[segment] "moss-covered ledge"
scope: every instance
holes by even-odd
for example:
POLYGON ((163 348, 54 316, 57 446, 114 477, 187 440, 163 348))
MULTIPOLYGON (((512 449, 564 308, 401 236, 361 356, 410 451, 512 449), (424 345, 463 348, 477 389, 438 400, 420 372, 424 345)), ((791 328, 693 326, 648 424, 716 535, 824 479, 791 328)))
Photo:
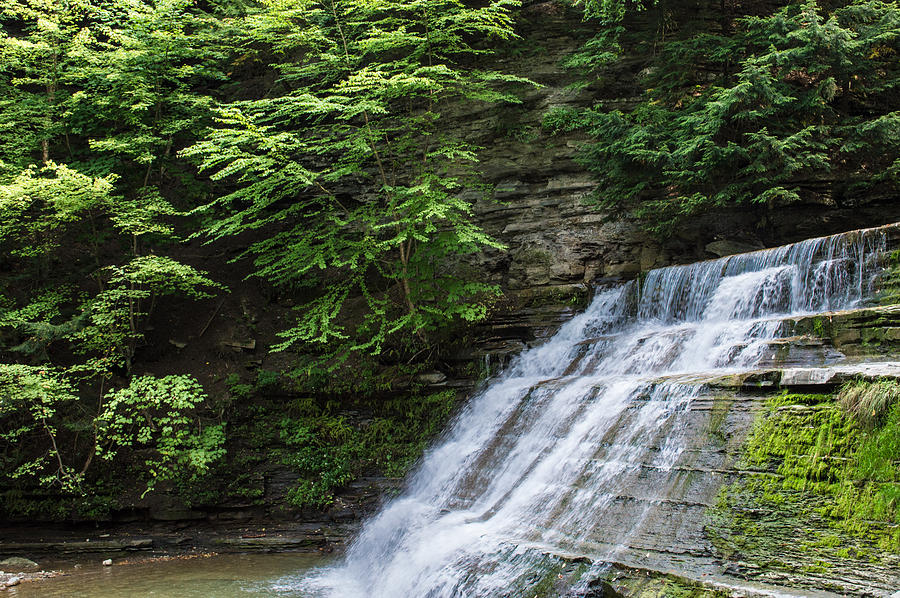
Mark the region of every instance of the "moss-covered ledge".
POLYGON ((850 382, 837 392, 826 394, 798 394, 785 391, 767 398, 739 454, 737 477, 721 489, 716 505, 709 510, 707 532, 719 557, 732 564, 730 573, 744 578, 843 593, 882 595, 896 585, 900 566, 900 384, 892 380, 850 382))

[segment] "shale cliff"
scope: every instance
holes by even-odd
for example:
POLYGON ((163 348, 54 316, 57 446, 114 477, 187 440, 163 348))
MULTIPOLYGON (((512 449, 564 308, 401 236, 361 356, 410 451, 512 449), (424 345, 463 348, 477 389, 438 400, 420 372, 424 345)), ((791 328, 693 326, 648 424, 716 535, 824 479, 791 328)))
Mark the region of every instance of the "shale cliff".
MULTIPOLYGON (((780 206, 775 215, 763 207, 731 208, 714 211, 691 220, 670 237, 662 240, 648 233, 640 221, 598 210, 594 194, 603 194, 591 174, 574 160, 585 139, 577 135, 551 135, 541 123, 552 108, 602 106, 626 111, 635 105, 644 91, 643 79, 654 57, 637 46, 609 66, 604 74, 587 86, 578 85, 579 76, 562 63, 594 34, 596 25, 582 21, 582 14, 561 2, 527 2, 520 13, 518 30, 523 40, 504 61, 513 71, 542 85, 525 93, 522 105, 460 115, 460 123, 484 149, 482 169, 488 182, 494 185, 493 202, 478 203, 480 224, 509 247, 508 251, 484 254, 478 266, 503 287, 508 304, 483 325, 477 355, 501 354, 545 335, 591 294, 587 289, 611 281, 635 278, 651 268, 712 258, 900 220, 900 208, 894 198, 861 198, 851 207, 840 207, 825 194, 815 203, 780 206)), ((688 12, 695 27, 717 29, 725 21, 754 8, 699 2, 688 12)), ((630 27, 648 27, 639 20, 630 27)))

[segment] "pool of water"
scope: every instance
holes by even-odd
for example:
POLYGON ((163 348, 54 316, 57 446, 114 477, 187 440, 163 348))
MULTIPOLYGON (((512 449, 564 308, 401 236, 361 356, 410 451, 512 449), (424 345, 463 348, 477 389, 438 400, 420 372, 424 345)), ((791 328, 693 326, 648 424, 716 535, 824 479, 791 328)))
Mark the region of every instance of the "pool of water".
POLYGON ((302 597, 296 588, 296 582, 306 570, 326 562, 326 557, 302 554, 248 554, 244 555, 221 555, 188 559, 179 559, 129 564, 115 564, 110 567, 87 565, 77 569, 60 567, 64 575, 46 580, 26 583, 11 588, 4 594, 8 598, 121 598, 130 597, 175 598, 209 598, 302 597))

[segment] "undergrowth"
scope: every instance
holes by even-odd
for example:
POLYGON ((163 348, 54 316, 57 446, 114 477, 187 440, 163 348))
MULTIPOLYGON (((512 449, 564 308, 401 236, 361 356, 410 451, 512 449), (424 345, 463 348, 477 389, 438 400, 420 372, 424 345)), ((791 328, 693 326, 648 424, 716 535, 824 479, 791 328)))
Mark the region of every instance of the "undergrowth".
MULTIPOLYGON (((414 386, 403 392, 390 392, 383 388, 368 387, 355 393, 296 396, 279 400, 261 400, 269 393, 278 393, 278 383, 269 380, 265 388, 231 380, 232 392, 240 393, 245 400, 255 395, 244 423, 238 433, 247 445, 243 453, 259 455, 257 466, 286 467, 297 474, 296 483, 288 490, 287 501, 294 507, 326 508, 335 501, 335 492, 353 480, 365 475, 382 475, 388 477, 402 477, 423 453, 429 441, 438 435, 456 405, 456 391, 429 392, 414 386)), ((285 377, 281 383, 288 386, 291 382, 285 377)))

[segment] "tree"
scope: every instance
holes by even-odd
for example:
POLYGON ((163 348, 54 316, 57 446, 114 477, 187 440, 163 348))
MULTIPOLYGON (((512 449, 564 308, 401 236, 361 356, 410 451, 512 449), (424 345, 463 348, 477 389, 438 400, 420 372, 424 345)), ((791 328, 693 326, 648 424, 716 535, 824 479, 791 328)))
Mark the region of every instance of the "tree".
POLYGON ((0 31, 0 110, 0 131, 4 140, 0 150, 0 166, 7 168, 25 167, 39 149, 41 161, 45 164, 51 161, 51 143, 65 131, 62 121, 63 105, 70 96, 69 79, 77 69, 78 56, 96 43, 94 35, 82 24, 98 18, 98 8, 86 0, 9 0, 0 11, 0 21, 4 26, 0 31), (19 32, 12 34, 7 32, 7 25, 13 25, 8 30, 19 32))
POLYGON ((88 177, 64 166, 51 163, 41 168, 33 166, 0 189, 0 241, 9 269, 21 272, 28 285, 9 286, 0 297, 0 356, 13 363, 0 363, 0 459, 7 483, 20 484, 32 481, 44 486, 55 485, 67 493, 84 492, 85 475, 98 450, 109 460, 117 453, 110 447, 134 445, 123 439, 124 430, 109 425, 148 413, 148 401, 159 403, 161 394, 169 397, 158 406, 167 409, 151 426, 144 444, 159 442, 161 458, 145 462, 153 473, 151 480, 166 478, 174 467, 200 474, 221 454, 224 431, 221 427, 209 427, 195 435, 190 428, 194 407, 204 398, 196 382, 173 376, 160 379, 145 377, 125 391, 107 391, 115 376, 130 375, 133 356, 143 337, 144 325, 159 296, 178 294, 193 298, 208 296, 204 290, 222 288, 198 270, 161 255, 126 256, 122 263, 95 268, 102 256, 95 241, 87 244, 89 258, 79 264, 78 232, 92 233, 89 223, 107 217, 116 231, 136 239, 148 232, 161 235, 168 229, 153 219, 153 212, 131 213, 129 204, 113 193, 114 177, 88 177), (68 254, 68 269, 62 276, 53 272, 61 254, 68 254), (79 271, 91 273, 87 281, 78 277, 79 271), (85 292, 90 280, 93 293, 85 292), (177 434, 170 427, 178 422, 177 434))
POLYGON ((223 288, 197 269, 158 253, 178 238, 172 223, 177 211, 167 198, 197 185, 176 152, 211 122, 212 88, 222 83, 225 49, 213 34, 225 26, 191 0, 116 0, 9 0, 0 9, 0 406, 0 450, 9 485, 58 485, 64 492, 86 492, 86 475, 99 450, 107 459, 128 450, 157 450, 161 456, 144 464, 161 480, 175 468, 202 474, 209 461, 219 457, 225 429, 208 425, 195 434, 196 410, 205 397, 195 380, 177 376, 132 378, 134 355, 144 340, 144 329, 160 297, 174 294, 197 300, 223 288), (135 408, 152 414, 149 440, 126 441, 121 423, 135 416, 135 408))
POLYGON ((157 483, 178 478, 194 481, 207 472, 212 464, 224 456, 225 423, 217 423, 203 426, 195 418, 193 413, 206 399, 206 394, 198 382, 190 376, 169 375, 164 377, 142 376, 132 378, 128 386, 111 392, 107 395, 104 409, 97 418, 98 436, 97 454, 106 460, 113 460, 122 450, 139 451, 144 455, 144 465, 147 473, 145 494, 154 489, 157 483))
POLYGON ((517 4, 510 0, 496 0, 473 8, 454 0, 381 1, 339 0, 270 1, 254 19, 245 46, 263 44, 282 60, 273 66, 279 74, 277 86, 261 99, 234 103, 219 110, 219 126, 184 154, 199 159, 212 178, 235 186, 204 208, 212 218, 206 232, 212 240, 235 236, 249 230, 263 230, 262 239, 251 244, 246 253, 254 256, 257 275, 281 286, 320 286, 313 299, 299 309, 298 325, 284 332, 282 349, 297 343, 313 343, 333 355, 361 349, 377 353, 390 334, 421 334, 456 317, 472 321, 486 314, 479 297, 497 292, 493 287, 463 278, 454 271, 460 256, 487 247, 501 247, 473 222, 471 201, 465 192, 476 184, 476 149, 444 124, 464 102, 492 103, 517 101, 503 86, 524 82, 519 78, 471 66, 491 54, 482 44, 512 38, 510 9, 517 4), (358 329, 347 331, 339 316, 357 296, 366 306, 358 329))
POLYGON ((767 17, 750 17, 739 20, 740 29, 732 38, 705 34, 667 43, 647 84, 646 100, 630 113, 593 109, 585 111, 558 111, 547 116, 546 124, 553 129, 585 129, 596 141, 585 146, 580 160, 598 176, 600 205, 614 209, 632 208, 655 231, 666 235, 684 218, 712 208, 758 205, 768 208, 815 198, 826 183, 831 201, 851 205, 861 194, 896 193, 900 179, 900 93, 900 9, 894 4, 862 0, 824 15, 815 2, 788 6, 767 17), (693 65, 700 63, 721 69, 716 81, 694 81, 693 65))

